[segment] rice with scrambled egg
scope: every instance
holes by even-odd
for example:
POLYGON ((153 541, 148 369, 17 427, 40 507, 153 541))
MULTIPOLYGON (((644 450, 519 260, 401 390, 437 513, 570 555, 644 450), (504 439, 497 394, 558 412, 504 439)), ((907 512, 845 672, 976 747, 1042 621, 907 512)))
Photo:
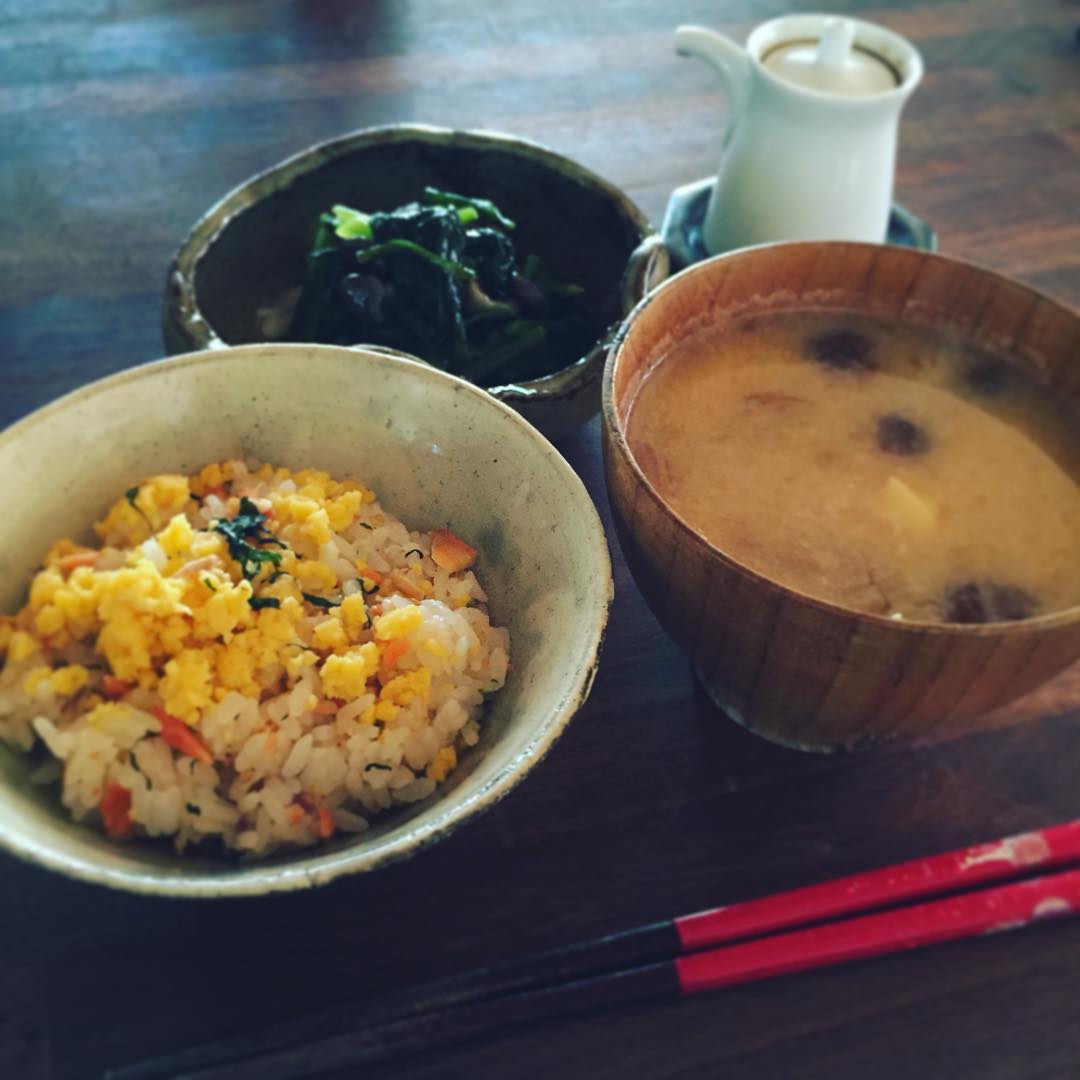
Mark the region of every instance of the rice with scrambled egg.
POLYGON ((476 552, 448 528, 415 533, 381 508, 372 491, 323 473, 228 462, 209 465, 194 476, 158 475, 127 491, 95 527, 102 546, 90 549, 63 539, 53 546, 31 584, 28 603, 17 615, 0 617, 0 738, 27 752, 40 740, 50 755, 36 774, 41 781, 60 779, 62 801, 76 819, 99 820, 110 837, 171 836, 178 848, 212 837, 239 851, 262 855, 282 844, 308 845, 338 832, 360 833, 378 811, 427 798, 455 767, 461 750, 477 742, 483 697, 504 685, 508 660, 508 633, 489 622, 484 593, 472 570, 476 552))

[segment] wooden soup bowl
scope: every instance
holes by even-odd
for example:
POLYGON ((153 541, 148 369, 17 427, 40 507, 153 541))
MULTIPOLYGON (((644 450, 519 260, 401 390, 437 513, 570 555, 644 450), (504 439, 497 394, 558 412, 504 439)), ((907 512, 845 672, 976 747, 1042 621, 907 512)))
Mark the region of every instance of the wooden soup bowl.
POLYGON ((789 589, 743 566, 699 535, 666 505, 635 462, 624 436, 630 407, 644 376, 679 342, 706 326, 721 329, 742 316, 787 309, 848 309, 947 330, 998 351, 1036 375, 1054 394, 1080 408, 1080 315, 1006 277, 939 255, 895 247, 839 242, 781 244, 745 249, 697 264, 670 279, 630 313, 608 356, 603 383, 603 440, 608 491, 619 538, 633 576, 659 621, 688 655, 708 693, 725 712, 758 734, 787 745, 814 750, 847 749, 888 740, 935 738, 983 727, 985 713, 1039 686, 1080 656, 1080 606, 1016 622, 964 625, 903 622, 845 609, 789 589))

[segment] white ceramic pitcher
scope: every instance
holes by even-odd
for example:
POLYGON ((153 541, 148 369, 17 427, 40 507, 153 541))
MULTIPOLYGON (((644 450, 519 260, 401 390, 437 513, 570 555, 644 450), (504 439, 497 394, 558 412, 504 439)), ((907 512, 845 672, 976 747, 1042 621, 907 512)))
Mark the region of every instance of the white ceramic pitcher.
POLYGON ((790 239, 883 241, 886 235, 893 191, 898 122, 901 110, 923 74, 921 58, 909 41, 881 27, 863 21, 825 15, 794 15, 771 20, 752 31, 745 49, 724 35, 696 26, 680 26, 675 33, 678 53, 703 59, 719 74, 728 98, 729 117, 718 174, 704 222, 704 246, 712 254, 758 243, 790 239))

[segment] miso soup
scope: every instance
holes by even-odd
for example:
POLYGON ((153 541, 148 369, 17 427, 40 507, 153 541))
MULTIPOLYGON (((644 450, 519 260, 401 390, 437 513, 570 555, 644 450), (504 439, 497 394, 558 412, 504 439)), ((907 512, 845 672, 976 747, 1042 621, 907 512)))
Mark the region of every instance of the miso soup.
POLYGON ((631 452, 658 493, 687 524, 736 561, 799 592, 849 608, 909 620, 970 623, 1020 619, 1080 604, 1080 417, 1018 365, 929 329, 848 313, 816 311, 770 313, 696 335, 675 347, 645 379, 632 406, 627 429, 631 452))

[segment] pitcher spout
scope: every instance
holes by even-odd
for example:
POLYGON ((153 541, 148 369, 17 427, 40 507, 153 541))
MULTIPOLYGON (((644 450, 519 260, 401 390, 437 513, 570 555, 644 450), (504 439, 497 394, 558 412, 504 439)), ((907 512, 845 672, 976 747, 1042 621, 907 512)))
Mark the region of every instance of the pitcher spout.
POLYGON ((717 72, 729 94, 734 93, 736 85, 741 84, 749 74, 750 61, 744 48, 723 34, 698 25, 682 25, 677 28, 674 35, 676 50, 679 55, 701 59, 717 72))

